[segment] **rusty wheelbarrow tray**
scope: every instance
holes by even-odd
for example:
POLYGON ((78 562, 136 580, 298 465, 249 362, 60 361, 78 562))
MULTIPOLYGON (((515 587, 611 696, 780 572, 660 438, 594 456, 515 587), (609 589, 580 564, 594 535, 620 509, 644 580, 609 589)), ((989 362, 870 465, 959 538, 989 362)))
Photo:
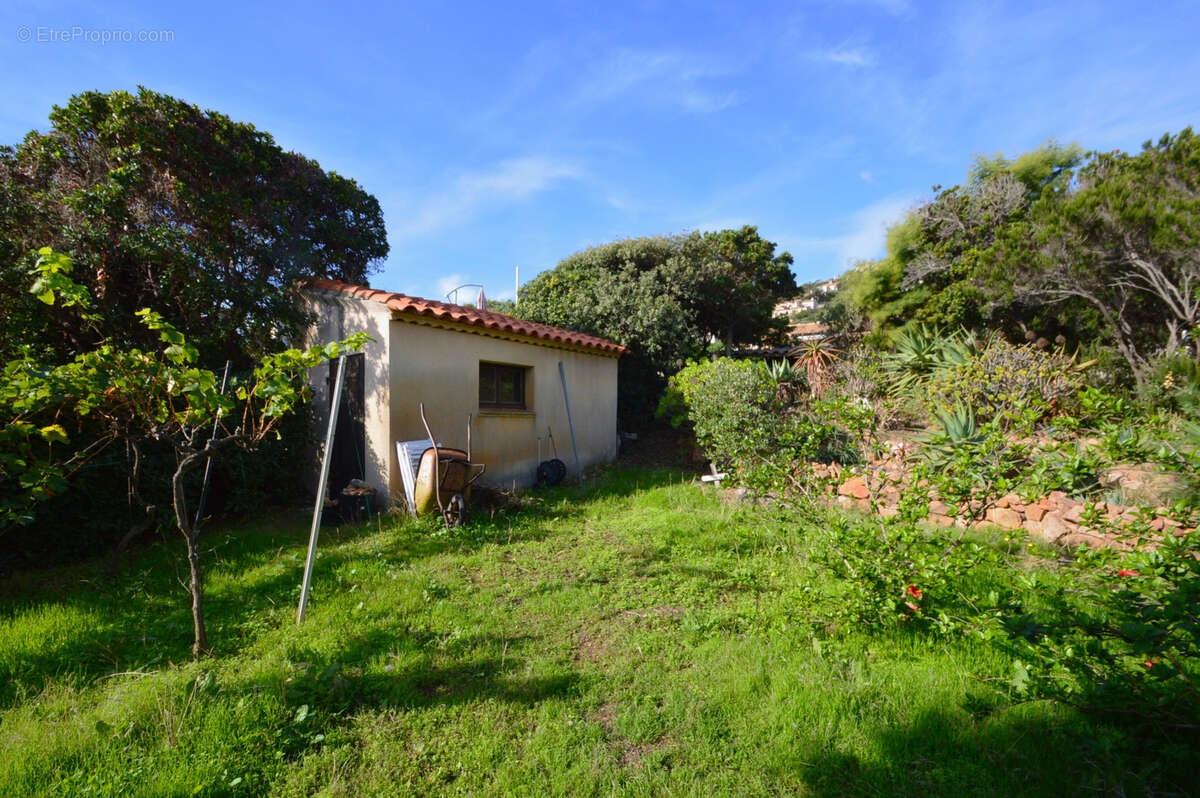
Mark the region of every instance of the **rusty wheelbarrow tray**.
POLYGON ((461 526, 467 520, 470 486, 482 476, 486 469, 486 465, 471 463, 471 415, 467 421, 467 450, 438 447, 425 418, 423 402, 420 406, 421 417, 432 445, 422 453, 414 480, 414 509, 419 516, 438 508, 448 526, 461 526))
POLYGON ((428 447, 421 456, 415 480, 414 494, 416 511, 419 516, 440 509, 449 524, 460 525, 465 522, 471 485, 480 478, 486 469, 485 465, 471 463, 468 452, 453 448, 428 447))

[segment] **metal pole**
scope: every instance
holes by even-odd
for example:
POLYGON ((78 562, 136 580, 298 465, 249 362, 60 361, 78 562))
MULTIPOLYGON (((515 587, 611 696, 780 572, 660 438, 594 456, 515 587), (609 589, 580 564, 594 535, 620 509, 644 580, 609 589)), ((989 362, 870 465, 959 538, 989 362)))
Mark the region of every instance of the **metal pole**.
MULTIPOLYGON (((202 489, 198 503, 193 529, 199 527, 205 507, 210 485, 211 470, 213 465, 213 459, 211 456, 206 460, 203 478, 202 489)), ((231 366, 231 361, 227 360, 225 366, 219 394, 224 395, 231 366)), ((210 439, 215 437, 219 428, 219 415, 214 420, 213 427, 210 439)))
POLYGON ((582 489, 583 483, 582 471, 579 458, 569 402, 564 366, 562 361, 558 361, 558 366, 564 397, 568 422, 575 462, 579 478, 579 484, 582 489))
POLYGON ((333 443, 339 413, 346 359, 345 355, 339 356, 333 396, 330 406, 330 415, 315 503, 308 550, 297 617, 297 625, 303 621, 309 593, 319 533, 320 520, 324 506, 326 487, 331 463, 333 443))

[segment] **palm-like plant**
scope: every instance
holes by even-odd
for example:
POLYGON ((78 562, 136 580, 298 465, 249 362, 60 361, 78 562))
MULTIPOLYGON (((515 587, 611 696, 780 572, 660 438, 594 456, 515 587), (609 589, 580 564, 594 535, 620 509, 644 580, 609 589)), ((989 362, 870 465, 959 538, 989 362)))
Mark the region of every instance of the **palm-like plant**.
POLYGON ((833 339, 825 337, 802 342, 789 353, 796 358, 796 363, 805 369, 810 389, 815 396, 822 396, 829 383, 832 366, 841 359, 843 353, 834 344, 833 339))

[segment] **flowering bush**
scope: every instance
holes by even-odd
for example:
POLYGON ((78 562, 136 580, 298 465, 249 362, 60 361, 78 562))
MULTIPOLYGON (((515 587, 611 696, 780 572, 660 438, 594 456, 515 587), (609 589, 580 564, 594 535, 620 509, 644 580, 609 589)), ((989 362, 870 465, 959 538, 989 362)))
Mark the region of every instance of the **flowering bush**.
POLYGON ((1193 533, 1181 536, 1166 535, 1158 549, 1118 555, 1105 551, 1083 551, 1071 566, 1071 578, 1055 586, 1041 585, 1034 602, 999 616, 1004 642, 1021 657, 1019 692, 1032 697, 1058 700, 1088 710, 1147 722, 1164 731, 1194 730, 1200 720, 1200 536, 1193 533))
POLYGON ((1037 409, 1043 416, 1079 392, 1084 383, 1081 367, 1060 352, 1043 350, 1033 345, 1014 345, 995 335, 974 355, 934 372, 927 385, 928 400, 933 408, 950 408, 960 404, 973 407, 980 420, 984 421, 999 417, 1004 413, 1037 409))

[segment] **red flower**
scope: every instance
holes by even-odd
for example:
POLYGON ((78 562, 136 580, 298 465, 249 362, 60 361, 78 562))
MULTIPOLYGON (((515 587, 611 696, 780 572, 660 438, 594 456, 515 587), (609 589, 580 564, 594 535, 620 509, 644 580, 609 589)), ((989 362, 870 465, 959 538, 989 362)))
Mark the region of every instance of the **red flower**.
POLYGON ((915 613, 919 612, 919 607, 912 602, 906 602, 905 604, 909 609, 915 613))
POLYGON ((906 592, 910 595, 917 599, 921 599, 924 593, 919 589, 910 584, 906 588, 906 592))
POLYGON ((1118 577, 1125 577, 1140 576, 1139 572, 1135 570, 1123 569, 1118 571, 1118 577))
POLYGON ((1152 660, 1147 659, 1144 663, 1145 667, 1148 668, 1152 668, 1155 664, 1153 660, 1152 660))

